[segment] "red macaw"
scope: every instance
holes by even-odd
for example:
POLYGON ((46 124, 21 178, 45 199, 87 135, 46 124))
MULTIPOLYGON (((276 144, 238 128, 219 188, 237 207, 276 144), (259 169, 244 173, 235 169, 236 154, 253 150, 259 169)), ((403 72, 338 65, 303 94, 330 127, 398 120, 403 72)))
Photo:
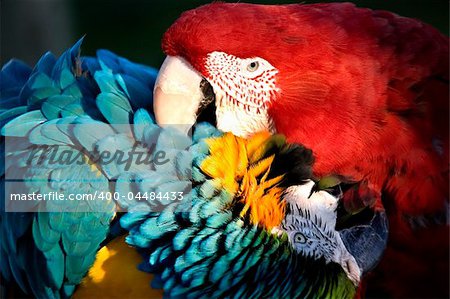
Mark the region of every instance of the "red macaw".
POLYGON ((350 3, 267 5, 214 3, 186 12, 168 29, 163 38, 162 47, 167 57, 161 69, 155 89, 154 107, 158 123, 195 123, 200 110, 212 99, 204 94, 214 93, 215 114, 218 128, 244 137, 264 129, 284 134, 290 142, 300 143, 312 149, 316 160, 314 171, 316 176, 338 175, 344 182, 354 182, 356 187, 345 192, 344 199, 347 207, 369 205, 377 209, 385 209, 389 218, 390 232, 387 250, 380 264, 369 277, 368 290, 370 295, 401 297, 423 297, 448 296, 449 235, 448 216, 449 183, 448 134, 449 92, 448 88, 449 58, 449 39, 427 24, 388 12, 359 8, 350 3))

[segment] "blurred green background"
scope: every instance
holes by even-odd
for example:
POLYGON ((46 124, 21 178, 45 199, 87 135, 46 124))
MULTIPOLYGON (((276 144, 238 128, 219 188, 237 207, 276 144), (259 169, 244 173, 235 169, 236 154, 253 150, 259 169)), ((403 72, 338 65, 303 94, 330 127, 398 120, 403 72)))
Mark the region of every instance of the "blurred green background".
MULTIPOLYGON (((82 36, 86 35, 82 50, 84 55, 93 55, 96 49, 106 48, 135 61, 159 67, 163 59, 163 55, 160 49, 161 36, 174 20, 184 11, 212 1, 200 0, 47 0, 1 0, 1 37, 0 60, 1 66, 11 58, 16 57, 25 61, 29 64, 34 64, 41 55, 48 50, 58 55, 82 36)), ((435 26, 441 31, 448 34, 449 28, 449 2, 445 0, 418 0, 414 1, 382 0, 362 0, 353 2, 358 6, 392 11, 401 15, 417 18, 435 26)), ((243 1, 263 4, 331 2, 329 1, 301 1, 265 0, 253 1, 243 1)))

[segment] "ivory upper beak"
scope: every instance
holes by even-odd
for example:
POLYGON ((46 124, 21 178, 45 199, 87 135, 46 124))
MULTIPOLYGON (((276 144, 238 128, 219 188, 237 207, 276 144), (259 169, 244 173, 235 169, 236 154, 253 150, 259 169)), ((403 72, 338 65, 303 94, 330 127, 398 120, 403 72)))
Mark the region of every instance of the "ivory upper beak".
POLYGON ((187 61, 182 58, 174 56, 167 56, 162 65, 155 84, 153 102, 156 121, 160 126, 169 125, 182 125, 189 128, 196 122, 196 114, 203 96, 200 86, 202 78, 201 74, 194 69, 187 61))

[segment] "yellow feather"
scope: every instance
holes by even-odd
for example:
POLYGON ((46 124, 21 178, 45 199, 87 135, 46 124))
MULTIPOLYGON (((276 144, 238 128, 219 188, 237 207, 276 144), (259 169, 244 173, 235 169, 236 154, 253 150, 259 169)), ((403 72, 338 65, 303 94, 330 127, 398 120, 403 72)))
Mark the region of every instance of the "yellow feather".
POLYGON ((244 140, 229 133, 226 133, 221 137, 209 139, 206 141, 210 148, 210 154, 202 163, 201 168, 204 173, 213 178, 220 178, 225 189, 232 194, 236 193, 238 189, 238 183, 246 169, 248 164, 244 140))
POLYGON ((274 136, 270 136, 270 138, 266 139, 264 143, 254 150, 253 154, 249 157, 251 163, 261 159, 268 151, 275 147, 282 147, 280 146, 287 142, 286 141, 285 137, 282 135, 272 135, 274 136))
POLYGON ((248 152, 246 146, 245 140, 241 138, 237 138, 237 146, 238 158, 236 167, 237 171, 237 177, 242 178, 247 169, 249 164, 248 157, 248 152))
POLYGON ((284 216, 285 206, 281 199, 281 195, 282 189, 276 186, 281 182, 283 175, 267 180, 275 155, 266 157, 268 151, 274 148, 281 148, 285 140, 283 136, 279 135, 272 135, 268 132, 260 132, 247 139, 237 137, 230 133, 225 133, 222 137, 211 138, 206 141, 209 147, 210 155, 202 162, 201 169, 203 172, 215 181, 220 181, 225 190, 230 193, 236 198, 244 204, 240 214, 241 217, 248 215, 251 222, 266 227, 268 230, 280 224, 284 216))
POLYGON ((74 299, 97 298, 163 298, 163 290, 151 288, 150 283, 153 278, 153 275, 137 270, 137 266, 142 262, 142 258, 135 249, 126 244, 123 237, 118 237, 105 246, 101 248, 97 254, 95 262, 82 282, 78 287, 73 296, 74 299))
POLYGON ((270 171, 270 167, 275 157, 274 155, 273 155, 259 161, 253 165, 252 166, 248 171, 248 174, 255 177, 258 177, 264 173, 268 173, 270 171))
POLYGON ((223 177, 223 166, 221 166, 218 160, 213 158, 212 156, 208 156, 202 163, 201 168, 204 173, 209 176, 213 178, 219 178, 223 177))
POLYGON ((261 188, 266 189, 271 188, 281 182, 283 178, 282 174, 281 176, 276 177, 269 180, 260 182, 261 188))
POLYGON ((270 137, 271 136, 269 132, 265 131, 254 134, 251 138, 250 137, 247 141, 247 146, 248 156, 250 159, 251 163, 254 163, 257 159, 255 155, 255 152, 260 150, 270 137))

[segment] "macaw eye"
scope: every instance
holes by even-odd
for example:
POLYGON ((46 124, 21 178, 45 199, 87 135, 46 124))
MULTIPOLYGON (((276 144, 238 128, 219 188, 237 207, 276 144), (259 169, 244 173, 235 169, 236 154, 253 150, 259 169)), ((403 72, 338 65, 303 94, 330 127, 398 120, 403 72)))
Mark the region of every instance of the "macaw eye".
POLYGON ((259 62, 257 61, 253 61, 247 65, 247 69, 249 72, 253 72, 257 70, 258 70, 259 66, 259 62))
POLYGON ((307 240, 305 236, 301 233, 296 233, 294 236, 294 243, 297 243, 302 244, 306 243, 307 240))

